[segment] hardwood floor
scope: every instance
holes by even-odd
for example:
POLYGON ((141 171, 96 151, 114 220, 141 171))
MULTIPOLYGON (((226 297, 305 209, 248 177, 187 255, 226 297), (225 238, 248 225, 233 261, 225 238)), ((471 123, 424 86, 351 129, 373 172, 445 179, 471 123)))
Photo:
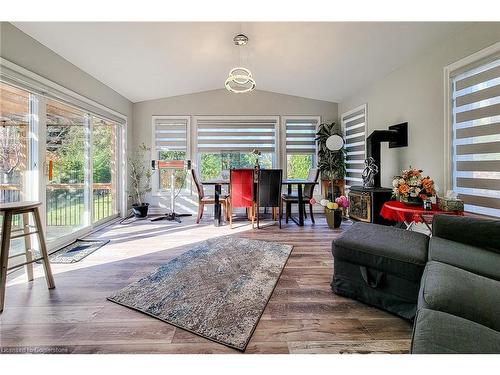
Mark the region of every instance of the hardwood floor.
POLYGON ((82 261, 71 265, 53 264, 56 289, 47 290, 41 267, 36 266, 34 283, 27 283, 25 274, 10 279, 7 287, 5 310, 0 316, 0 353, 44 352, 49 353, 240 353, 236 351, 122 306, 106 301, 106 297, 116 290, 150 273, 157 267, 190 248, 194 243, 213 237, 230 234, 245 237, 291 244, 294 248, 270 300, 246 350, 247 353, 407 353, 410 346, 411 324, 385 312, 333 294, 330 287, 333 265, 331 242, 342 230, 329 230, 324 219, 319 216, 314 226, 308 220, 302 229, 291 223, 280 230, 277 225, 270 225, 260 230, 254 230, 244 222, 236 222, 233 231, 226 227, 214 228, 208 217, 199 225, 194 224, 194 219, 187 219, 181 224, 143 221, 135 225, 112 225, 94 234, 91 238, 109 238, 111 242, 82 261))

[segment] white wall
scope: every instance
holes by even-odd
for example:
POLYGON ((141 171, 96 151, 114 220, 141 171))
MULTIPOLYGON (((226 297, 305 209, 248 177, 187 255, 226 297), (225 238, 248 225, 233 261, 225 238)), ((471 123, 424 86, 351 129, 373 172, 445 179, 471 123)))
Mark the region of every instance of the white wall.
MULTIPOLYGON (((191 123, 193 123, 193 116, 210 115, 271 115, 275 116, 294 115, 309 115, 320 116, 323 122, 337 121, 338 115, 338 103, 310 99, 258 90, 245 94, 238 94, 230 93, 224 89, 215 90, 192 94, 135 103, 133 107, 134 121, 133 136, 133 148, 143 143, 151 147, 152 122, 152 115, 184 115, 191 116, 191 123)), ((152 198, 152 204, 168 206, 168 199, 152 198)), ((187 201, 185 206, 190 206, 187 201)))
POLYGON ((443 191, 445 174, 444 155, 444 67, 462 58, 500 41, 500 23, 483 23, 473 25, 458 35, 427 50, 421 56, 371 85, 361 90, 352 97, 342 100, 339 104, 339 115, 364 103, 368 104, 368 136, 374 129, 386 129, 391 125, 403 122, 409 122, 409 144, 408 148, 392 149, 382 146, 382 186, 390 186, 392 177, 409 165, 423 169, 425 173, 431 176, 443 191))

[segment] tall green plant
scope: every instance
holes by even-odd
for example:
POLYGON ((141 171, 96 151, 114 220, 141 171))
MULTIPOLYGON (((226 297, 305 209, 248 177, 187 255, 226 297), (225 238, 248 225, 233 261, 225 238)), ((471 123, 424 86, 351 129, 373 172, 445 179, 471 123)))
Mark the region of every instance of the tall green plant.
POLYGON ((131 185, 132 189, 130 193, 135 203, 140 205, 144 203, 145 197, 147 193, 151 192, 151 180, 152 174, 147 157, 149 154, 150 149, 143 142, 134 153, 128 158, 130 169, 132 183, 131 185))
POLYGON ((340 126, 333 122, 331 124, 325 123, 321 124, 318 129, 315 140, 318 142, 318 168, 320 171, 323 179, 331 181, 332 191, 333 196, 333 181, 336 179, 343 179, 346 173, 345 154, 345 149, 343 148, 337 151, 332 151, 327 148, 326 142, 329 137, 333 135, 338 135, 342 137, 340 126))

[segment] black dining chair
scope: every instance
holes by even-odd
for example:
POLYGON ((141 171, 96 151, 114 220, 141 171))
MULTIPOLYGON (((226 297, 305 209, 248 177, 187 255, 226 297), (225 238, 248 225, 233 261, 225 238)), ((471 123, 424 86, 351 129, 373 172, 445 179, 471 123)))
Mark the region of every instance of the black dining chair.
MULTIPOLYGON (((307 180, 312 182, 310 184, 306 183, 304 184, 303 197, 303 201, 304 205, 308 204, 312 223, 315 223, 313 212, 313 205, 310 203, 310 199, 313 198, 314 191, 315 185, 319 177, 320 173, 319 169, 315 168, 311 168, 309 172, 307 180)), ((285 221, 287 224, 291 214, 291 210, 292 204, 298 204, 298 194, 282 194, 281 202, 286 204, 286 212, 285 221)), ((304 209, 304 217, 307 218, 307 216, 304 209)), ((280 208, 282 205, 280 203, 280 208)))
POLYGON ((260 207, 272 207, 273 217, 274 220, 278 219, 280 229, 281 227, 281 199, 282 177, 282 169, 260 169, 258 178, 256 204, 257 228, 260 229, 259 210, 260 207), (278 210, 277 215, 276 214, 276 209, 278 210))

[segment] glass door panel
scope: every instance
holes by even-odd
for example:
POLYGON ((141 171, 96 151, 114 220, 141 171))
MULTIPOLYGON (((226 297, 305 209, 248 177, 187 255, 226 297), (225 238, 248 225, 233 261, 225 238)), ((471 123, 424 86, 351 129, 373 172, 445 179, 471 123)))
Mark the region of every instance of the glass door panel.
POLYGON ((49 241, 72 233, 90 224, 88 210, 87 195, 85 191, 88 178, 88 169, 87 165, 89 158, 88 127, 88 117, 85 113, 74 108, 54 101, 48 101, 46 108, 46 159, 45 163, 46 175, 46 214, 47 236, 49 241))
POLYGON ((29 93, 0 82, 0 203, 6 203, 20 201, 24 200, 24 186, 23 182, 26 176, 28 161, 28 138, 29 130, 30 100, 29 93))
MULTIPOLYGON (((6 84, 0 82, 0 203, 11 203, 25 200, 28 192, 26 188, 32 188, 25 183, 27 177, 29 160, 29 131, 30 109, 30 94, 27 92, 6 84)), ((20 238, 11 241, 10 251, 10 255, 16 255, 24 252, 24 239, 20 238)), ((22 221, 20 215, 13 216, 13 223, 14 227, 21 227, 22 221)), ((21 258, 14 258, 10 261, 9 266, 18 261, 25 261, 21 258)), ((3 221, 3 215, 0 215, 0 228, 3 221)))
POLYGON ((117 201, 116 197, 117 189, 117 124, 113 122, 104 120, 97 117, 92 117, 92 142, 93 146, 92 151, 92 162, 93 180, 92 197, 93 223, 97 222, 117 214, 117 201))

